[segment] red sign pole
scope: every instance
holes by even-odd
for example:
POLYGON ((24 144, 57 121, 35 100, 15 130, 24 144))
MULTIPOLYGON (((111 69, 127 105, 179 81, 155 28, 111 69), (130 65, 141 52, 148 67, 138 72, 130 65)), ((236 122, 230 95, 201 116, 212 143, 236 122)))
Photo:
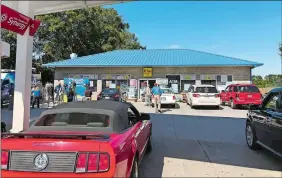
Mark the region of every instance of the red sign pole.
POLYGON ((22 35, 26 32, 27 28, 30 27, 30 33, 29 35, 33 36, 37 30, 40 25, 40 21, 38 20, 31 20, 33 19, 20 13, 4 5, 1 5, 1 28, 7 29, 7 30, 15 32, 22 35))

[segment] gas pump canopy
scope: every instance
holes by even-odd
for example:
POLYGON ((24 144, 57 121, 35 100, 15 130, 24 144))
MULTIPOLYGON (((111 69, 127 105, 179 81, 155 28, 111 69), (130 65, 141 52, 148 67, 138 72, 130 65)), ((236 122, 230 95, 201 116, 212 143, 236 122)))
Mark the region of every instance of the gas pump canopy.
MULTIPOLYGON (((31 1, 31 6, 34 11, 34 15, 39 15, 51 13, 60 12, 69 10, 82 9, 84 8, 97 6, 114 4, 117 3, 122 3, 126 1, 101 1, 87 0, 81 1, 31 1)), ((20 1, 11 1, 3 0, 2 3, 2 4, 7 6, 15 10, 18 10, 18 2, 20 1)))
MULTIPOLYGON (((30 60, 32 57, 33 37, 30 33, 33 27, 31 23, 31 25, 27 27, 29 34, 24 32, 17 35, 16 69, 15 74, 16 82, 14 94, 14 103, 13 112, 12 129, 10 130, 12 133, 16 133, 26 129, 29 127, 30 113, 30 106, 31 80, 32 60, 30 60)), ((118 3, 129 2, 127 1, 117 1, 113 0, 97 1, 93 0, 75 1, 35 1, 37 0, 29 1, 20 1, 2 0, 2 4, 14 10, 23 15, 32 19, 37 15, 41 15, 46 14, 71 10, 80 9, 97 6, 108 5, 118 3)), ((4 15, 4 19, 1 13, 2 18, 1 23, 2 25, 6 19, 4 15)), ((6 29, 11 30, 7 27, 6 29)), ((4 24, 2 27, 4 28, 4 24)))

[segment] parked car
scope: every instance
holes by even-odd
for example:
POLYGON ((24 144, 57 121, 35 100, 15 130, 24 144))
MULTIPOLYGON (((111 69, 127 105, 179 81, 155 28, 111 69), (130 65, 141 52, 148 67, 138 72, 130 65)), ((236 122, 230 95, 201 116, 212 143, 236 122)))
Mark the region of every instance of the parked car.
POLYGON ((224 105, 227 103, 230 104, 231 108, 235 109, 240 106, 253 105, 260 105, 262 101, 263 97, 258 88, 258 87, 252 84, 234 84, 227 86, 227 88, 221 92, 220 96, 221 100, 221 104, 224 105))
POLYGON ((254 150, 258 149, 262 147, 272 152, 282 158, 282 88, 276 88, 269 92, 263 101, 261 105, 251 105, 248 113, 246 122, 245 133, 247 144, 250 149, 254 150))
POLYGON ((191 106, 191 108, 193 108, 197 106, 214 106, 219 109, 220 107, 220 97, 218 92, 215 86, 211 85, 191 85, 188 90, 187 97, 187 104, 191 106))
POLYGON ((100 100, 104 99, 109 100, 119 101, 123 101, 123 96, 122 98, 123 94, 119 89, 113 88, 106 88, 102 90, 98 96, 98 98, 96 99, 100 100))
POLYGON ((2 133, 1 148, 1 171, 2 177, 87 177, 139 177, 139 166, 145 153, 151 151, 152 147, 151 142, 152 125, 149 114, 139 113, 137 109, 130 103, 101 100, 102 101, 87 101, 66 103, 55 107, 42 113, 38 120, 33 123, 27 130, 19 133, 2 133))
MULTIPOLYGON (((171 105, 171 107, 175 108, 176 106, 176 96, 172 89, 170 88, 161 88, 162 92, 163 92, 160 98, 161 102, 161 105, 171 105)), ((151 99, 152 103, 151 106, 154 107, 154 97, 152 94, 152 101, 151 99)))

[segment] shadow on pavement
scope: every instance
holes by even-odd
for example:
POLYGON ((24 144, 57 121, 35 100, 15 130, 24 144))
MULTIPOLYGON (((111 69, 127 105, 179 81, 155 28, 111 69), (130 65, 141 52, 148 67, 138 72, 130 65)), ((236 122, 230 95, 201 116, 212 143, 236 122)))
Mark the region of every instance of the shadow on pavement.
POLYGON ((274 170, 276 175, 281 176, 282 166, 282 162, 267 151, 263 150, 253 151, 247 147, 244 134, 245 120, 225 117, 224 118, 205 116, 199 116, 150 114, 153 125, 153 151, 144 157, 141 166, 141 177, 185 177, 189 176, 202 177, 216 177, 221 176, 238 177, 236 176, 253 177, 272 176, 274 170), (270 172, 261 172, 269 169, 270 172), (213 168, 209 167, 213 164, 213 168))
POLYGON ((153 149, 151 153, 145 155, 140 167, 140 176, 143 177, 198 177, 226 177, 224 176, 235 177, 239 176, 248 177, 270 176, 274 173, 268 173, 263 175, 259 174, 255 171, 251 171, 247 168, 263 169, 264 170, 281 171, 281 161, 275 158, 263 151, 254 152, 254 151, 248 149, 247 146, 229 143, 222 143, 199 141, 182 139, 168 138, 155 138, 153 141, 153 149))

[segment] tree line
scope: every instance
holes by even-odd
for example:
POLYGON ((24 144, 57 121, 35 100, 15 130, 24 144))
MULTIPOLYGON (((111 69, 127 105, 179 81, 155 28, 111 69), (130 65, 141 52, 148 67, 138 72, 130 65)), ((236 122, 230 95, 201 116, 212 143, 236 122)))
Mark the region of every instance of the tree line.
POLYGON ((266 88, 277 87, 282 85, 282 75, 278 74, 277 75, 273 74, 269 74, 271 75, 266 75, 265 77, 259 76, 261 75, 256 75, 252 76, 252 80, 254 84, 258 86, 260 88, 266 88))
MULTIPOLYGON (((129 31, 130 25, 124 21, 117 11, 112 8, 92 7, 94 8, 89 8, 56 13, 37 16, 35 18, 41 21, 41 25, 34 37, 33 44, 33 65, 42 75, 43 83, 53 80, 53 73, 52 69, 42 68, 40 64, 69 59, 71 53, 75 53, 79 56, 85 56, 120 49, 146 49, 146 46, 142 46, 135 34, 134 34, 129 31)), ((2 60, 1 65, 2 69, 15 69, 16 59, 16 34, 3 29, 2 29, 2 40, 10 44, 11 51, 10 52, 10 57, 2 60)))

